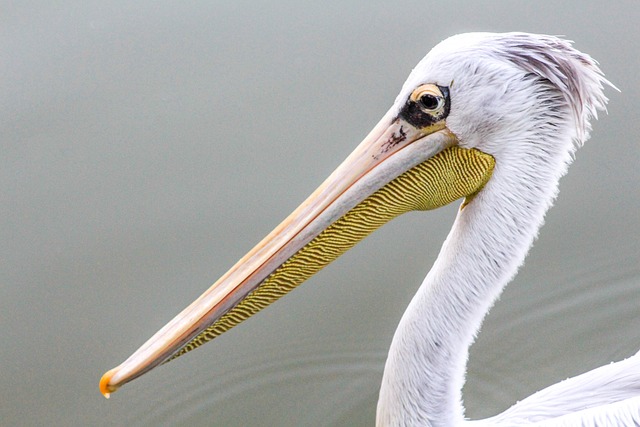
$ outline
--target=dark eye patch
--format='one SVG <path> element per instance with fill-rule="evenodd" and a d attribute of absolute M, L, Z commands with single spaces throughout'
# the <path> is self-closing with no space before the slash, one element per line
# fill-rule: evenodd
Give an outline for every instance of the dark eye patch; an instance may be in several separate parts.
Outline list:
<path fill-rule="evenodd" d="M 416 101 L 412 101 L 409 97 L 401 110 L 398 117 L 401 118 L 417 128 L 422 128 L 427 127 L 437 122 L 442 120 L 448 116 L 450 109 L 450 100 L 448 87 L 444 87 L 438 86 L 444 98 L 444 105 L 442 109 L 438 111 L 428 111 L 430 110 L 437 109 L 440 102 L 439 97 L 432 94 L 425 94 Z"/>

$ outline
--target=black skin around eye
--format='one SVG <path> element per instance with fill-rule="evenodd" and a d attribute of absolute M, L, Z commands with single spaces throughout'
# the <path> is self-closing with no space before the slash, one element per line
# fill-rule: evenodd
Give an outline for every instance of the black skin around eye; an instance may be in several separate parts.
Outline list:
<path fill-rule="evenodd" d="M 406 121 L 417 128 L 422 128 L 427 127 L 437 122 L 442 120 L 448 116 L 450 109 L 450 105 L 449 88 L 438 86 L 442 93 L 444 100 L 444 106 L 441 111 L 434 113 L 425 111 L 426 106 L 422 106 L 422 96 L 416 103 L 409 98 L 400 111 L 398 117 Z M 436 96 L 432 95 L 427 95 L 433 97 L 437 105 L 438 100 Z"/>

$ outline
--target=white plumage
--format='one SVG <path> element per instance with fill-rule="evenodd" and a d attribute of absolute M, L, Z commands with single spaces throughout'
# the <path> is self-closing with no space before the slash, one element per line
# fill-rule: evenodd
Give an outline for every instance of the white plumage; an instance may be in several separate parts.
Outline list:
<path fill-rule="evenodd" d="M 227 330 L 290 290 L 287 286 L 273 287 L 252 299 L 270 276 L 326 229 L 364 199 L 406 171 L 456 145 L 466 149 L 476 149 L 495 163 L 492 174 L 488 168 L 486 178 L 464 194 L 473 198 L 461 209 L 436 261 L 403 316 L 391 344 L 379 396 L 377 415 L 378 426 L 456 426 L 468 424 L 506 426 L 534 425 L 597 426 L 640 425 L 640 355 L 595 370 L 540 391 L 497 416 L 476 422 L 466 421 L 461 397 L 469 349 L 486 313 L 519 268 L 557 194 L 559 179 L 565 174 L 575 151 L 589 137 L 590 121 L 607 103 L 602 87 L 609 84 L 592 58 L 572 48 L 570 43 L 554 37 L 521 33 L 494 34 L 477 33 L 454 36 L 437 45 L 413 70 L 390 110 L 355 150 L 306 201 L 204 293 L 121 364 L 103 375 L 99 387 L 107 397 L 121 386 L 179 354 L 192 339 L 193 349 L 220 333 L 216 328 Z M 304 280 L 306 268 L 314 263 L 315 256 L 305 258 L 305 266 L 289 269 L 286 273 Z M 430 184 L 456 180 L 441 169 L 430 177 Z M 450 170 L 475 171 L 475 164 L 465 163 Z M 474 178 L 467 176 L 456 183 L 470 184 Z"/>
<path fill-rule="evenodd" d="M 560 177 L 565 174 L 575 149 L 588 138 L 591 119 L 606 103 L 602 85 L 608 83 L 595 63 L 589 56 L 577 51 L 567 42 L 553 37 L 520 33 L 496 34 L 474 33 L 455 36 L 439 44 L 413 70 L 396 102 L 401 103 L 415 86 L 429 81 L 450 86 L 452 107 L 446 125 L 457 137 L 461 146 L 477 148 L 495 157 L 496 165 L 491 179 L 470 205 L 460 211 L 434 265 L 406 311 L 394 336 L 385 368 L 376 421 L 379 426 L 453 426 L 465 423 L 461 395 L 469 348 L 486 313 L 523 261 L 556 195 Z M 499 416 L 475 424 L 484 425 L 520 425 L 542 422 L 546 425 L 639 425 L 640 357 L 636 355 L 628 360 L 607 366 L 543 390 L 524 400 Z"/>
<path fill-rule="evenodd" d="M 603 366 L 573 378 L 560 382 L 538 392 L 519 402 L 498 416 L 477 422 L 478 425 L 491 425 L 512 426 L 536 424 L 543 426 L 601 426 L 605 425 L 618 426 L 637 426 L 640 419 L 640 356 L 636 355 L 623 361 Z"/>

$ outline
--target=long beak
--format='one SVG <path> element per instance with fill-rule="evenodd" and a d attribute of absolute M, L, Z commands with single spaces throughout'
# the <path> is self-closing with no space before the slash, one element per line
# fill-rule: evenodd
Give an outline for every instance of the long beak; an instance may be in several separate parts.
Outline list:
<path fill-rule="evenodd" d="M 424 128 L 416 128 L 390 110 L 351 154 L 299 207 L 204 293 L 152 337 L 122 364 L 104 374 L 100 382 L 100 391 L 107 397 L 121 386 L 159 365 L 199 346 L 251 316 L 301 283 L 385 222 L 402 212 L 414 209 L 430 209 L 475 193 L 488 181 L 493 167 L 493 159 L 488 155 L 472 150 L 445 150 L 456 145 L 455 136 L 449 132 L 443 120 Z M 421 165 L 427 165 L 418 182 L 415 176 L 409 175 L 396 189 L 388 187 Z M 376 194 L 380 200 L 371 202 Z"/>

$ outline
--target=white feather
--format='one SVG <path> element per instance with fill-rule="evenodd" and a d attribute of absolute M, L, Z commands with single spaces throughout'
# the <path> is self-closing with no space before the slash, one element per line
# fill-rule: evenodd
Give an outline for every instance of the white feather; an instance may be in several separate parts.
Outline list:
<path fill-rule="evenodd" d="M 453 426 L 465 423 L 461 396 L 468 351 L 486 313 L 522 263 L 556 195 L 559 179 L 564 175 L 576 149 L 588 138 L 591 120 L 607 102 L 602 85 L 609 84 L 594 61 L 588 56 L 572 48 L 570 43 L 554 37 L 521 33 L 494 34 L 473 33 L 455 36 L 440 43 L 413 70 L 396 101 L 396 106 L 402 105 L 415 87 L 426 82 L 450 87 L 451 110 L 446 122 L 463 147 L 475 147 L 496 157 L 496 165 L 491 179 L 482 191 L 459 214 L 437 260 L 404 314 L 392 342 L 384 373 L 378 405 L 377 422 L 378 426 Z M 636 356 L 546 389 L 521 402 L 502 415 L 484 421 L 484 425 L 512 425 L 544 421 L 558 424 L 600 419 L 637 420 L 637 399 L 626 400 L 640 394 L 637 384 L 640 374 L 640 357 Z"/>
<path fill-rule="evenodd" d="M 636 355 L 625 360 L 600 367 L 588 372 L 553 385 L 538 392 L 517 403 L 501 414 L 476 424 L 489 425 L 512 426 L 526 425 L 555 426 L 592 425 L 603 426 L 640 425 L 640 356 Z M 636 422 L 624 424 L 619 421 L 625 417 Z M 617 418 L 618 411 L 622 418 Z"/>

